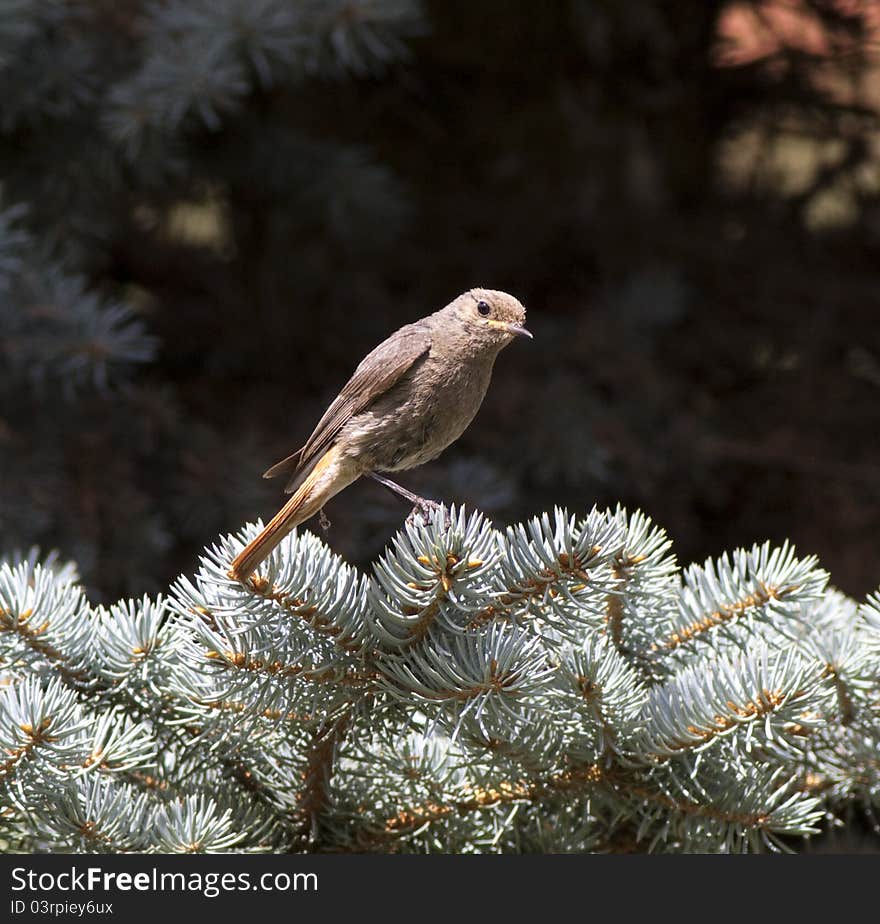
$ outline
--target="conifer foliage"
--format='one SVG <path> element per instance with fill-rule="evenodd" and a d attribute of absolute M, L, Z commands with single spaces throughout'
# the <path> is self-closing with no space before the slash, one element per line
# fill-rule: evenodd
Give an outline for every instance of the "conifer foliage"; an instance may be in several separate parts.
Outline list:
<path fill-rule="evenodd" d="M 229 560 L 261 528 L 258 522 L 206 549 L 195 577 L 181 577 L 165 596 L 124 601 L 108 608 L 88 604 L 72 567 L 31 557 L 0 569 L 0 735 L 3 841 L 17 851 L 140 852 L 284 851 L 472 852 L 665 851 L 734 852 L 796 848 L 829 819 L 876 807 L 880 649 L 880 597 L 858 605 L 831 588 L 814 559 L 765 544 L 679 571 L 664 532 L 639 513 L 594 510 L 582 519 L 560 509 L 501 531 L 479 514 L 453 508 L 406 524 L 368 575 L 351 567 L 308 530 L 291 534 L 245 587 L 226 576 Z"/>

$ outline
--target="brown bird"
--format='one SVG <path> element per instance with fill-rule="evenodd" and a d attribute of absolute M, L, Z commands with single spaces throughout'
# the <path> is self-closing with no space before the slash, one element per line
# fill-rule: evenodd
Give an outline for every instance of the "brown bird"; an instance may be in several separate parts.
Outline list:
<path fill-rule="evenodd" d="M 443 309 L 399 329 L 367 355 L 324 414 L 303 447 L 266 471 L 264 477 L 289 476 L 285 491 L 293 495 L 259 535 L 244 548 L 232 562 L 228 575 L 243 583 L 293 528 L 318 513 L 329 499 L 365 473 L 423 509 L 432 505 L 377 473 L 409 469 L 433 459 L 462 434 L 472 420 L 484 400 L 497 354 L 518 335 L 532 336 L 524 327 L 525 309 L 517 299 L 505 292 L 476 288 L 459 296 Z"/>

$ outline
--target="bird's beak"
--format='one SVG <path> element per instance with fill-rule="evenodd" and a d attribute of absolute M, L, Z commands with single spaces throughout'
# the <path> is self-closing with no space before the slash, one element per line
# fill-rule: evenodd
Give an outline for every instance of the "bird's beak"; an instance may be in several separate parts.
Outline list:
<path fill-rule="evenodd" d="M 515 335 L 528 337 L 529 339 L 533 339 L 533 335 L 523 326 L 518 324 L 491 319 L 487 322 L 489 326 Z"/>

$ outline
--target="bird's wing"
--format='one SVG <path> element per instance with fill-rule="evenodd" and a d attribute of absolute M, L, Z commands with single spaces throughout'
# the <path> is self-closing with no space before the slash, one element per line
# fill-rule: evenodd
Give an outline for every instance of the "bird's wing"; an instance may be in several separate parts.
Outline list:
<path fill-rule="evenodd" d="M 292 476 L 285 489 L 290 494 L 301 477 L 332 443 L 345 423 L 353 416 L 363 411 L 376 399 L 387 392 L 431 347 L 431 337 L 425 327 L 417 323 L 404 326 L 384 341 L 363 359 L 352 376 L 326 411 L 305 444 L 297 451 L 267 470 L 263 477 L 268 478 L 284 475 Z"/>

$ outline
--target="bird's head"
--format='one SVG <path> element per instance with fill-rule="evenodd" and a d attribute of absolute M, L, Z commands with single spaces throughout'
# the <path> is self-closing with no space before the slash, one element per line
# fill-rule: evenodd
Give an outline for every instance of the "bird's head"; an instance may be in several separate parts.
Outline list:
<path fill-rule="evenodd" d="M 526 309 L 517 298 L 505 292 L 481 288 L 474 288 L 458 297 L 452 305 L 459 322 L 463 324 L 469 337 L 482 343 L 500 348 L 505 346 L 518 336 L 532 337 L 531 333 L 524 327 Z"/>

